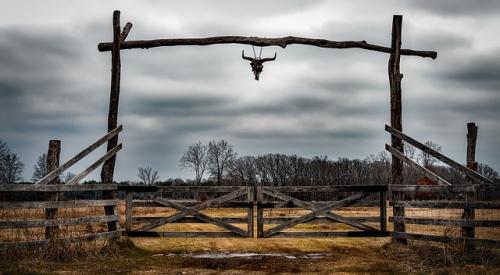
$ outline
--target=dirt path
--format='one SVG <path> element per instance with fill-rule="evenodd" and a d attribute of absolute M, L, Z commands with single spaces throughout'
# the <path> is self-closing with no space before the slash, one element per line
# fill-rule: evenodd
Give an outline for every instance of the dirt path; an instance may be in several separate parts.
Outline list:
<path fill-rule="evenodd" d="M 37 260 L 25 260 L 17 263 L 7 262 L 0 263 L 0 271 L 4 274 L 141 274 L 293 274 L 301 273 L 308 274 L 436 274 L 500 274 L 500 266 L 496 265 L 446 265 L 438 260 L 443 251 L 439 247 L 418 251 L 413 247 L 403 247 L 387 244 L 391 241 L 387 238 L 355 239 L 351 238 L 305 239 L 187 239 L 180 238 L 176 239 L 158 238 L 153 239 L 133 238 L 135 247 L 122 249 L 113 256 L 100 257 L 96 256 L 84 258 L 68 263 L 60 263 Z M 251 256 L 230 254 L 251 252 Z"/>

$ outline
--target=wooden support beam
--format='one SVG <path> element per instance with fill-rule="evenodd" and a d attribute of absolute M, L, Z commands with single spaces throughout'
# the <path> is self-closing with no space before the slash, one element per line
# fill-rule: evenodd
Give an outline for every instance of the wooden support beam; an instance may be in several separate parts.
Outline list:
<path fill-rule="evenodd" d="M 59 165 L 60 158 L 61 144 L 61 140 L 50 140 L 48 149 L 47 158 L 47 171 L 51 171 L 56 170 Z M 52 239 L 56 234 L 57 230 L 57 226 L 50 226 L 45 228 L 45 239 Z M 57 214 L 57 208 L 45 208 L 45 219 L 50 220 L 56 218 Z M 58 201 L 58 193 L 51 193 L 46 197 L 50 201 Z M 57 177 L 47 184 L 60 184 L 59 177 Z"/>
<path fill-rule="evenodd" d="M 116 147 L 109 151 L 103 156 L 90 165 L 90 166 L 67 182 L 66 185 L 73 185 L 78 184 L 80 180 L 84 178 L 93 171 L 110 158 L 115 156 L 117 152 L 121 150 L 122 149 L 122 145 L 120 142 L 120 144 L 116 146 Z M 113 189 L 110 190 L 114 191 Z"/>
<path fill-rule="evenodd" d="M 438 152 L 405 134 L 398 130 L 393 127 L 386 125 L 384 129 L 392 135 L 404 140 L 417 148 L 430 155 L 461 172 L 470 177 L 480 184 L 485 183 L 494 183 L 494 181 L 485 177 L 479 173 L 469 168 L 468 168 L 457 162 Z"/>
<path fill-rule="evenodd" d="M 108 118 L 108 132 L 117 127 L 120 89 L 120 78 L 121 70 L 120 49 L 121 38 L 120 21 L 120 11 L 116 10 L 113 13 L 113 41 L 111 49 L 112 60 L 111 61 L 111 79 L 110 96 Z M 113 183 L 114 170 L 116 159 L 116 155 L 113 155 L 103 164 L 101 172 L 101 182 L 108 183 Z M 107 148 L 108 152 L 112 150 L 118 145 L 118 135 L 116 135 L 108 141 Z M 104 192 L 102 196 L 106 199 L 115 199 L 115 194 L 114 190 L 109 192 Z M 114 222 L 110 222 L 106 225 L 108 226 L 108 231 L 116 231 L 118 228 L 118 223 Z M 113 215 L 117 213 L 115 207 L 105 207 L 105 211 L 106 215 Z"/>
<path fill-rule="evenodd" d="M 53 170 L 44 177 L 35 183 L 35 185 L 41 185 L 46 184 L 59 176 L 63 172 L 92 152 L 111 138 L 115 136 L 123 130 L 122 125 L 110 131 L 105 135 L 94 143 L 89 146 L 76 155 L 72 158 L 61 165 L 56 168 L 58 169 Z"/>
<path fill-rule="evenodd" d="M 477 171 L 477 164 L 475 156 L 478 127 L 473 123 L 467 123 L 467 143 L 466 164 L 468 168 L 474 171 Z M 462 230 L 462 237 L 467 238 L 475 238 L 475 228 L 470 226 L 463 226 L 461 232 Z M 475 221 L 475 209 L 468 208 L 464 209 L 463 218 L 467 221 Z M 464 195 L 467 202 L 476 201 L 476 192 L 468 192 Z M 471 251 L 475 248 L 471 243 L 465 243 L 466 250 Z M 468 177 L 468 182 L 472 184 L 473 182 L 473 178 Z"/>
<path fill-rule="evenodd" d="M 242 44 L 265 47 L 268 46 L 277 46 L 283 48 L 293 44 L 299 44 L 319 47 L 324 48 L 335 48 L 339 49 L 356 48 L 386 53 L 391 53 L 391 48 L 368 43 L 365 41 L 334 41 L 323 39 L 318 39 L 290 36 L 278 38 L 247 37 L 241 36 L 215 36 L 217 37 L 195 38 L 158 39 L 150 40 L 143 40 L 125 41 L 120 44 L 120 49 L 147 49 L 156 47 L 173 46 L 183 46 L 192 45 L 203 46 L 217 44 Z M 426 57 L 434 59 L 438 56 L 436 51 L 421 51 L 409 49 L 402 49 L 400 54 L 404 55 Z M 104 42 L 98 44 L 98 50 L 102 52 L 113 50 L 113 42 Z"/>
<path fill-rule="evenodd" d="M 128 22 L 127 22 L 122 31 L 120 35 L 121 42 L 124 42 L 126 39 L 133 25 L 132 23 Z"/>
<path fill-rule="evenodd" d="M 440 236 L 432 235 L 415 234 L 411 233 L 392 232 L 391 235 L 395 238 L 401 238 L 415 240 L 419 240 L 436 242 L 449 243 L 462 243 L 466 242 L 477 245 L 482 245 L 491 246 L 496 248 L 500 247 L 500 240 L 480 239 L 465 239 L 461 237 Z"/>
<path fill-rule="evenodd" d="M 387 231 L 387 192 L 383 191 L 381 191 L 380 194 L 380 231 L 384 232 Z"/>
<path fill-rule="evenodd" d="M 393 15 L 390 56 L 388 64 L 388 69 L 390 92 L 390 116 L 391 126 L 398 130 L 402 131 L 402 105 L 401 84 L 401 80 L 403 76 L 400 72 L 401 41 L 402 25 L 402 15 Z M 393 154 L 392 156 L 391 169 L 392 177 L 391 184 L 397 185 L 399 184 L 403 184 L 403 162 Z M 391 144 L 393 148 L 403 154 L 403 141 L 399 138 L 391 135 Z M 405 214 L 404 208 L 400 207 L 394 207 L 393 212 L 394 216 L 404 216 Z M 394 223 L 394 232 L 405 232 L 405 224 Z M 392 196 L 398 198 L 402 198 L 400 193 L 393 193 Z M 406 243 L 406 240 L 402 239 L 396 239 L 395 241 L 399 243 Z"/>
<path fill-rule="evenodd" d="M 199 238 L 221 238 L 238 237 L 242 237 L 234 232 L 190 232 L 192 231 L 184 232 L 180 231 L 170 232 L 145 231 L 127 231 L 124 235 L 131 237 L 161 237 L 176 238 L 174 237 L 183 238 L 188 238 L 192 237 Z"/>
<path fill-rule="evenodd" d="M 321 232 L 317 231 L 313 232 L 307 232 L 304 231 L 300 232 L 278 232 L 271 237 L 282 238 L 310 238 L 333 237 L 386 237 L 390 235 L 390 232 L 370 231 L 351 231 L 343 232 L 331 231 Z"/>
<path fill-rule="evenodd" d="M 247 201 L 251 203 L 250 205 L 247 209 L 247 235 L 250 239 L 254 237 L 254 207 L 253 202 L 255 201 L 254 192 L 254 188 L 256 187 L 248 187 Z"/>
<path fill-rule="evenodd" d="M 451 186 L 451 184 L 445 180 L 429 170 L 421 166 L 391 146 L 387 144 L 386 143 L 385 148 L 385 149 L 391 153 L 394 156 L 400 160 L 403 161 L 412 167 L 423 172 L 424 175 L 434 181 L 439 185 L 446 186 Z"/>

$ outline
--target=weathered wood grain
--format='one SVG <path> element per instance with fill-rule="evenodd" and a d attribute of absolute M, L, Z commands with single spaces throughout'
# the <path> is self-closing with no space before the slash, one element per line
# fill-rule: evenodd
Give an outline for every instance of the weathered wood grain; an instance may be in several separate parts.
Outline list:
<path fill-rule="evenodd" d="M 30 228 L 41 227 L 49 227 L 63 225 L 76 225 L 97 223 L 101 222 L 118 221 L 120 216 L 116 215 L 113 215 L 111 216 L 90 216 L 74 218 L 55 219 L 49 220 L 39 220 L 17 221 L 0 221 L 0 229 Z"/>
<path fill-rule="evenodd" d="M 447 226 L 466 227 L 500 227 L 500 220 L 477 220 L 455 219 L 444 219 L 412 217 L 390 217 L 389 220 L 391 222 L 397 221 L 398 222 L 402 222 L 408 224 L 433 225 Z"/>
<path fill-rule="evenodd" d="M 117 206 L 117 200 L 77 200 L 75 201 L 34 201 L 16 202 L 12 202 L 0 201 L 0 209 L 11 209 L 34 208 L 67 208 L 90 207 Z"/>

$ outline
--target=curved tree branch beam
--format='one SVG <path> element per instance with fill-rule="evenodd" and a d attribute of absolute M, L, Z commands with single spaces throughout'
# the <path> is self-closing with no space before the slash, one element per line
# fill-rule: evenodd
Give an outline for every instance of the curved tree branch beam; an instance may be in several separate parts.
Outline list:
<path fill-rule="evenodd" d="M 290 36 L 279 38 L 243 37 L 245 36 L 215 36 L 217 37 L 197 38 L 185 38 L 165 39 L 143 40 L 133 40 L 120 43 L 120 49 L 134 49 L 138 48 L 145 49 L 167 46 L 179 46 L 192 45 L 203 46 L 217 44 L 243 44 L 266 47 L 267 46 L 278 46 L 285 49 L 288 45 L 298 44 L 314 46 L 324 48 L 336 48 L 341 49 L 354 48 L 358 48 L 387 53 L 391 53 L 391 48 L 367 43 L 366 41 L 332 41 L 324 39 L 319 39 L 298 37 Z M 421 51 L 409 49 L 401 49 L 401 55 L 405 55 L 427 57 L 434 59 L 438 56 L 436 51 Z M 112 47 L 112 42 L 98 43 L 98 50 L 102 52 L 110 51 Z"/>

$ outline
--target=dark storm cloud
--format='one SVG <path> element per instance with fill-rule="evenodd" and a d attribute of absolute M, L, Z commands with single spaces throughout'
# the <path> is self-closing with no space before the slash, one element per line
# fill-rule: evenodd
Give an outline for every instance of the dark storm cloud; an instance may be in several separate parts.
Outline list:
<path fill-rule="evenodd" d="M 493 0 L 477 0 L 473 1 L 465 0 L 456 0 L 452 1 L 446 0 L 425 0 L 421 1 L 405 1 L 405 5 L 411 8 L 417 8 L 427 12 L 431 12 L 439 15 L 456 16 L 464 16 L 485 15 L 490 15 L 498 13 L 500 9 L 500 2 Z"/>
<path fill-rule="evenodd" d="M 500 49 L 494 49 L 482 54 L 478 54 L 473 56 L 465 56 L 463 55 L 459 58 L 454 59 L 453 66 L 450 66 L 448 71 L 442 72 L 442 76 L 443 78 L 471 88 L 482 90 L 489 90 L 495 92 L 500 91 Z"/>

